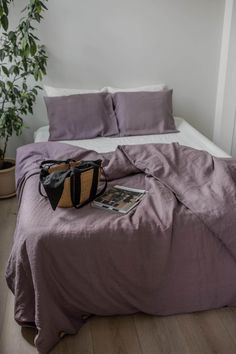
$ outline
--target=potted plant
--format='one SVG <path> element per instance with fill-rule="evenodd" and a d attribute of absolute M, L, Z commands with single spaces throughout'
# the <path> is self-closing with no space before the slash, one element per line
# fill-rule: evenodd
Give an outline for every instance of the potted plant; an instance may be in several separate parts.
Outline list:
<path fill-rule="evenodd" d="M 14 0 L 0 0 L 0 198 L 6 198 L 15 195 L 15 160 L 6 158 L 7 143 L 13 134 L 20 135 L 25 126 L 24 121 L 25 115 L 33 113 L 33 106 L 36 100 L 36 97 L 41 87 L 36 84 L 41 80 L 46 73 L 47 57 L 45 47 L 41 45 L 38 38 L 35 34 L 37 29 L 36 26 L 42 19 L 42 13 L 47 9 L 45 5 L 47 0 L 29 0 L 29 4 L 22 10 L 23 15 L 15 29 L 10 28 L 9 23 L 9 9 Z"/>

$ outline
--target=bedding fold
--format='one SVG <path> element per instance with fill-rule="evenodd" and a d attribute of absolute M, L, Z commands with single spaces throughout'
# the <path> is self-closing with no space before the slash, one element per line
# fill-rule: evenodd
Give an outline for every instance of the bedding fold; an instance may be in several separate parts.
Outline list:
<path fill-rule="evenodd" d="M 17 150 L 17 188 L 19 199 L 19 209 L 13 245 L 6 271 L 7 282 L 15 297 L 15 318 L 20 325 L 34 324 L 38 331 L 34 342 L 40 354 L 46 354 L 59 341 L 63 334 L 75 334 L 84 323 L 84 319 L 92 315 L 106 316 L 142 312 L 155 315 L 163 315 L 189 312 L 236 305 L 236 160 L 216 158 L 205 152 L 174 144 L 120 145 L 114 153 L 101 154 L 65 144 L 48 142 L 27 145 Z M 68 158 L 90 160 L 102 159 L 105 172 L 110 186 L 117 184 L 146 190 L 146 195 L 137 207 L 129 213 L 124 215 L 94 208 L 88 205 L 80 209 L 57 209 L 54 213 L 48 202 L 38 194 L 39 164 L 46 159 L 66 159 Z"/>

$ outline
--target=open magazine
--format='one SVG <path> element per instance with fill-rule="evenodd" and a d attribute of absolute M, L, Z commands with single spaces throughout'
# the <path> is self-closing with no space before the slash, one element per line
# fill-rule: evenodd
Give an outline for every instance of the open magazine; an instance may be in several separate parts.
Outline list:
<path fill-rule="evenodd" d="M 108 190 L 101 196 L 97 198 L 92 202 L 92 206 L 100 208 L 125 214 L 127 213 L 137 205 L 145 194 L 145 190 L 129 188 L 124 186 L 116 185 Z"/>

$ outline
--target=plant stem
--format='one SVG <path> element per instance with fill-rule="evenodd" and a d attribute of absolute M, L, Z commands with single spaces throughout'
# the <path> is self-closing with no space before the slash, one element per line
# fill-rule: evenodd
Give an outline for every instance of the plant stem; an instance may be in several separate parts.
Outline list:
<path fill-rule="evenodd" d="M 5 159 L 6 151 L 9 138 L 9 135 L 7 135 L 5 140 L 3 152 L 3 161 Z"/>

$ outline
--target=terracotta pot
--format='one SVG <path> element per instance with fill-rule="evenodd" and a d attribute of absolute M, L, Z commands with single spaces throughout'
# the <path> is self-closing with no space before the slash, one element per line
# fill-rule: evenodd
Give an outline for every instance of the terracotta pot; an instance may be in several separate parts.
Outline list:
<path fill-rule="evenodd" d="M 15 160 L 11 159 L 5 159 L 4 162 L 4 164 L 8 163 L 13 165 L 7 168 L 0 169 L 0 199 L 10 198 L 11 197 L 15 196 L 16 192 L 15 179 Z"/>

